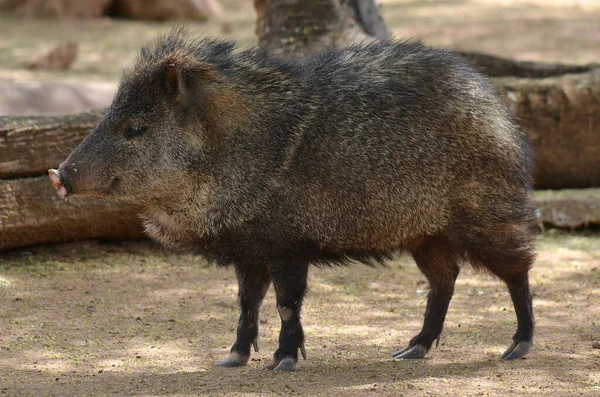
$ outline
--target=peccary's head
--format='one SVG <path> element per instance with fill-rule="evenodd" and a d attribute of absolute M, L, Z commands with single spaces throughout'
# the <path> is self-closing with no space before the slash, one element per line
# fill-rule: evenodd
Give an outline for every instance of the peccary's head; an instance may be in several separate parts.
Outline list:
<path fill-rule="evenodd" d="M 74 195 L 111 196 L 143 204 L 151 204 L 157 201 L 166 201 L 194 188 L 192 181 L 199 184 L 209 173 L 206 157 L 210 149 L 210 133 L 226 126 L 230 109 L 236 101 L 224 86 L 223 77 L 214 61 L 231 57 L 233 45 L 229 43 L 206 41 L 190 43 L 182 32 L 174 32 L 157 42 L 155 46 L 142 49 L 133 67 L 125 72 L 113 102 L 98 125 L 57 169 L 48 172 L 60 196 Z"/>

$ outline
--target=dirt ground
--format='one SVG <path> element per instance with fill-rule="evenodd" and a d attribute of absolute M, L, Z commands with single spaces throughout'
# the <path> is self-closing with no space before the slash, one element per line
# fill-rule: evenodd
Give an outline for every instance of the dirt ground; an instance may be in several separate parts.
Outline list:
<path fill-rule="evenodd" d="M 230 395 L 247 396 L 297 395 L 379 395 L 396 396 L 459 395 L 463 396 L 546 395 L 600 395 L 600 349 L 592 349 L 592 342 L 600 339 L 600 233 L 547 232 L 538 239 L 539 257 L 531 274 L 538 328 L 533 352 L 526 359 L 508 363 L 498 359 L 517 327 L 507 290 L 499 281 L 465 270 L 459 279 L 441 343 L 422 361 L 392 361 L 390 353 L 408 342 L 420 329 L 428 287 L 411 259 L 403 256 L 385 268 L 373 269 L 362 266 L 311 270 L 310 291 L 303 314 L 308 360 L 300 362 L 295 374 L 261 372 L 276 348 L 279 323 L 271 290 L 261 312 L 260 353 L 254 353 L 247 367 L 227 370 L 214 365 L 229 349 L 234 340 L 237 317 L 236 284 L 232 269 L 218 269 L 199 258 L 167 252 L 148 242 L 109 243 L 87 242 L 29 248 L 0 254 L 0 396 L 162 396 Z M 384 0 L 385 19 L 399 37 L 421 37 L 425 42 L 526 60 L 573 63 L 600 62 L 600 3 L 596 1 L 536 0 L 467 0 L 429 1 Z M 141 43 L 168 29 L 165 24 L 116 21 L 21 21 L 0 15 L 0 78 L 73 81 L 115 81 Z M 81 54 L 73 70 L 66 72 L 30 72 L 22 64 L 59 41 L 75 37 L 81 45 Z M 226 18 L 234 24 L 230 35 L 244 45 L 255 44 L 252 2 L 224 0 Z M 220 22 L 191 26 L 200 34 L 220 34 Z"/>
<path fill-rule="evenodd" d="M 233 395 L 244 396 L 299 395 L 323 396 L 352 395 L 422 396 L 433 395 L 495 396 L 512 395 L 600 395 L 600 350 L 592 348 L 592 341 L 600 339 L 600 234 L 546 232 L 538 241 L 539 257 L 531 273 L 537 329 L 534 349 L 526 359 L 508 362 L 498 359 L 517 327 L 506 287 L 490 277 L 465 270 L 459 279 L 440 345 L 422 361 L 394 361 L 389 354 L 409 341 L 420 329 L 427 291 L 426 282 L 410 258 L 401 257 L 386 268 L 370 268 L 359 265 L 347 268 L 312 269 L 309 280 L 310 290 L 303 313 L 308 359 L 300 362 L 294 374 L 262 371 L 276 348 L 279 323 L 271 289 L 261 310 L 260 353 L 254 353 L 247 367 L 235 369 L 218 368 L 214 363 L 227 352 L 234 340 L 237 319 L 236 282 L 232 269 L 219 269 L 196 257 L 165 252 L 151 243 L 108 243 L 87 242 L 31 248 L 0 255 L 0 316 L 3 322 L 0 337 L 0 396 L 160 396 Z"/>

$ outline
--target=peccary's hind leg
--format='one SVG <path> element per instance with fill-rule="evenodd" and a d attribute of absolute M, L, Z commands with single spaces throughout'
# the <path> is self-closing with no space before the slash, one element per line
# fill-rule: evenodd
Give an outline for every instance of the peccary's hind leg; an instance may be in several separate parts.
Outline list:
<path fill-rule="evenodd" d="M 237 339 L 230 352 L 224 359 L 216 364 L 223 367 L 235 367 L 245 365 L 250 357 L 250 349 L 253 344 L 254 350 L 258 351 L 258 320 L 260 305 L 267 291 L 271 281 L 269 270 L 266 265 L 240 265 L 236 267 L 236 273 L 239 287 L 238 294 L 238 300 L 240 307 L 240 316 L 237 331 Z"/>
<path fill-rule="evenodd" d="M 419 268 L 428 279 L 430 287 L 424 321 L 421 332 L 411 340 L 406 348 L 393 353 L 394 359 L 416 359 L 423 358 L 430 348 L 434 341 L 440 337 L 449 305 L 454 289 L 455 281 L 459 273 L 459 268 L 456 254 L 448 241 L 441 237 L 435 237 L 427 240 L 415 249 L 412 254 Z"/>
<path fill-rule="evenodd" d="M 306 355 L 304 347 L 304 335 L 300 319 L 300 312 L 307 285 L 308 263 L 290 263 L 285 266 L 282 264 L 276 264 L 271 267 L 271 272 L 276 293 L 277 308 L 280 315 L 282 324 L 279 337 L 279 346 L 274 354 L 273 361 L 265 368 L 279 371 L 294 371 L 298 358 L 298 350 L 300 350 L 304 359 L 306 359 Z"/>
<path fill-rule="evenodd" d="M 516 314 L 518 324 L 516 332 L 513 337 L 513 342 L 501 357 L 505 359 L 514 359 L 521 358 L 529 352 L 532 346 L 534 330 L 534 318 L 532 304 L 532 298 L 529 285 L 528 272 L 535 258 L 532 245 L 533 233 L 530 227 L 517 224 L 508 224 L 503 227 L 499 225 L 491 232 L 477 236 L 477 243 L 471 245 L 468 254 L 471 261 L 475 266 L 486 268 L 505 282 L 509 290 Z"/>
<path fill-rule="evenodd" d="M 532 299 L 529 286 L 528 275 L 527 274 L 520 276 L 510 276 L 503 278 L 508 286 L 515 310 L 518 324 L 516 333 L 513 337 L 513 342 L 506 351 L 502 354 L 501 358 L 509 360 L 520 358 L 524 356 L 530 351 L 533 342 L 534 322 L 532 303 Z"/>

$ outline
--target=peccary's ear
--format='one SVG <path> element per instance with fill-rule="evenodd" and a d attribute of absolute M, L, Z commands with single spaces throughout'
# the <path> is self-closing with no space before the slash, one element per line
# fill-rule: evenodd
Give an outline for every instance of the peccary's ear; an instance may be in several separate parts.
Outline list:
<path fill-rule="evenodd" d="M 175 97 L 183 103 L 185 96 L 185 86 L 182 74 L 175 66 L 174 64 L 168 64 L 165 68 L 165 79 L 167 92 Z"/>
<path fill-rule="evenodd" d="M 192 92 L 199 82 L 215 82 L 222 79 L 220 73 L 210 64 L 201 62 L 197 62 L 185 68 L 183 72 L 174 64 L 166 64 L 164 71 L 166 88 L 168 93 L 174 97 L 181 105 L 185 105 L 191 94 L 190 88 Z"/>

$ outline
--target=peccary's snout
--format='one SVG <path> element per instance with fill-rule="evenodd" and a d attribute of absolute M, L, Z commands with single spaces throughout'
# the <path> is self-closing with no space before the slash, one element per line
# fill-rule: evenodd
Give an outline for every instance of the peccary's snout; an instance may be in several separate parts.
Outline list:
<path fill-rule="evenodd" d="M 53 185 L 61 199 L 72 196 L 106 196 L 108 185 L 112 176 L 111 171 L 112 158 L 111 154 L 117 151 L 112 141 L 104 136 L 97 128 L 90 133 L 56 169 L 49 169 L 48 174 Z"/>
<path fill-rule="evenodd" d="M 48 169 L 48 173 L 53 186 L 56 190 L 61 199 L 65 199 L 69 193 L 68 184 L 67 178 L 64 175 L 63 171 L 61 176 L 60 167 L 59 170 L 55 169 Z"/>
<path fill-rule="evenodd" d="M 65 199 L 69 196 L 105 196 L 107 191 L 106 182 L 107 177 L 103 172 L 103 167 L 98 162 L 90 162 L 88 164 L 78 161 L 81 155 L 77 148 L 65 161 L 61 163 L 58 169 L 49 169 L 48 172 L 51 182 L 61 199 Z M 84 155 L 89 153 L 83 150 Z"/>

